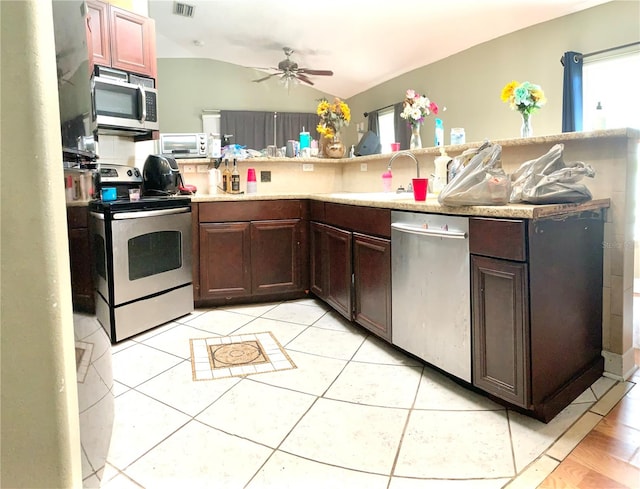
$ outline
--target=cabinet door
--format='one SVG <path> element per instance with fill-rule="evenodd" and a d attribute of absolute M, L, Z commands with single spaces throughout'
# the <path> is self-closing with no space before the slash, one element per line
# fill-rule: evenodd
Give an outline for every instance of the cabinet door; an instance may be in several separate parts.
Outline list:
<path fill-rule="evenodd" d="M 251 252 L 252 274 L 252 294 L 258 294 L 288 292 L 303 290 L 301 278 L 301 251 L 303 234 L 302 229 L 302 221 L 298 219 L 290 219 L 288 220 L 256 221 L 251 223 Z"/>
<path fill-rule="evenodd" d="M 377 335 L 391 342 L 391 242 L 387 239 L 376 238 L 365 235 L 353 233 L 353 261 L 354 283 L 354 317 L 355 321 Z"/>
<path fill-rule="evenodd" d="M 112 6 L 110 16 L 111 24 L 110 33 L 111 41 L 111 67 L 132 72 L 156 78 L 155 39 L 155 23 L 152 19 Z"/>
<path fill-rule="evenodd" d="M 326 275 L 326 302 L 347 319 L 352 320 L 352 236 L 350 232 L 329 226 L 326 226 L 326 265 L 323 271 Z"/>
<path fill-rule="evenodd" d="M 326 256 L 326 226 L 313 221 L 310 225 L 310 290 L 321 299 L 326 299 L 326 276 L 325 269 L 327 265 Z"/>
<path fill-rule="evenodd" d="M 251 268 L 250 223 L 246 222 L 238 223 L 211 223 L 200 225 L 200 295 L 201 299 L 212 298 L 228 298 L 249 296 L 251 292 Z"/>
<path fill-rule="evenodd" d="M 70 272 L 71 276 L 72 301 L 74 310 L 92 313 L 95 311 L 95 302 L 91 260 L 92 255 L 90 247 L 90 241 L 88 228 L 83 228 L 69 229 Z"/>
<path fill-rule="evenodd" d="M 530 375 L 528 295 L 527 264 L 471 255 L 472 273 L 472 321 L 473 363 L 473 385 L 516 405 L 530 409 Z"/>
<path fill-rule="evenodd" d="M 88 30 L 87 36 L 88 40 L 90 67 L 95 64 L 107 66 L 111 66 L 111 52 L 109 38 L 109 33 L 108 4 L 99 1 L 91 0 L 87 0 L 88 16 L 88 20 L 87 24 Z"/>

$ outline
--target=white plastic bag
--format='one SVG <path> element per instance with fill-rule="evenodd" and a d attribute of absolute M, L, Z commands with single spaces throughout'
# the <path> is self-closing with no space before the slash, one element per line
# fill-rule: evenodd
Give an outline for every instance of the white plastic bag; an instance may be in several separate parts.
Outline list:
<path fill-rule="evenodd" d="M 522 164 L 518 170 L 512 174 L 512 189 L 509 201 L 513 203 L 522 202 L 537 204 L 568 203 L 577 203 L 592 199 L 592 195 L 586 186 L 578 182 L 585 176 L 593 179 L 595 172 L 592 167 L 585 163 L 577 161 L 567 165 L 563 160 L 564 144 L 556 144 L 547 153 L 534 160 L 530 160 Z"/>
<path fill-rule="evenodd" d="M 510 191 L 510 180 L 501 167 L 501 146 L 488 144 L 483 146 L 443 189 L 439 195 L 438 200 L 440 204 L 450 206 L 479 205 L 504 205 L 508 203 Z"/>

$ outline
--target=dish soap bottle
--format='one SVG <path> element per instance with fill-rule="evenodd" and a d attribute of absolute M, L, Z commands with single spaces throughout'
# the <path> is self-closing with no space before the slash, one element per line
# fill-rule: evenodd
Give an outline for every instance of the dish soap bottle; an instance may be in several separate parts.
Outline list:
<path fill-rule="evenodd" d="M 231 188 L 231 172 L 228 165 L 228 161 L 229 160 L 225 159 L 225 167 L 222 174 L 222 188 L 223 192 L 230 192 Z"/>
<path fill-rule="evenodd" d="M 449 162 L 453 160 L 448 156 L 443 146 L 440 146 L 440 156 L 436 157 L 434 161 L 435 167 L 435 176 L 432 188 L 434 194 L 439 194 L 447 183 L 447 169 Z"/>
<path fill-rule="evenodd" d="M 443 146 L 444 144 L 444 131 L 443 122 L 441 119 L 437 118 L 435 120 L 435 131 L 434 146 L 438 147 L 439 146 Z"/>
<path fill-rule="evenodd" d="M 392 174 L 390 169 L 386 169 L 388 170 L 382 174 L 383 187 L 383 191 L 386 192 L 391 192 L 392 190 Z"/>
<path fill-rule="evenodd" d="M 238 160 L 234 159 L 233 164 L 233 170 L 231 173 L 231 192 L 234 193 L 240 193 L 240 176 L 239 171 L 237 165 L 237 161 Z"/>

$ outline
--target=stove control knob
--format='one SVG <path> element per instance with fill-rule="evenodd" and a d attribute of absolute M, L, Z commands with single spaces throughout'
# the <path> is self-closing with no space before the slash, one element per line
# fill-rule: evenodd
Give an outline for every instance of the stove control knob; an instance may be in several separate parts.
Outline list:
<path fill-rule="evenodd" d="M 130 178 L 131 177 L 133 173 L 132 174 L 132 170 L 127 170 L 127 174 Z"/>
<path fill-rule="evenodd" d="M 136 177 L 140 177 L 140 173 L 138 169 L 136 167 L 134 170 L 134 174 Z"/>

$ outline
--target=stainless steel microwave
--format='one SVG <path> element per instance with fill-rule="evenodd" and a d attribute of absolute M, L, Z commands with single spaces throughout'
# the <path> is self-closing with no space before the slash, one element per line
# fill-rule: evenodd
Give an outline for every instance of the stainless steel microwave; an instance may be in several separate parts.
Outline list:
<path fill-rule="evenodd" d="M 92 78 L 92 108 L 97 127 L 98 133 L 113 134 L 140 135 L 147 134 L 154 130 L 159 130 L 158 111 L 158 95 L 153 79 L 115 70 L 97 67 L 96 72 Z"/>
<path fill-rule="evenodd" d="M 160 146 L 159 151 L 162 155 L 169 156 L 176 158 L 205 158 L 209 156 L 208 139 L 206 134 L 202 133 L 160 133 Z"/>

